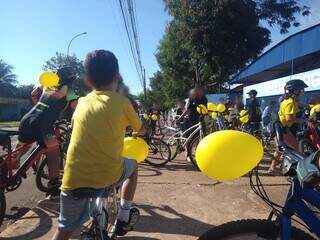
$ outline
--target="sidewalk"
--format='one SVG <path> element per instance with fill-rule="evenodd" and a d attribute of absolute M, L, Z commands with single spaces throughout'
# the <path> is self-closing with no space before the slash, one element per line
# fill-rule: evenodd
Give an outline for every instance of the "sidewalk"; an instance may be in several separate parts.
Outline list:
<path fill-rule="evenodd" d="M 266 218 L 270 210 L 265 205 L 251 190 L 249 186 L 249 179 L 245 177 L 232 182 L 220 183 L 214 182 L 206 177 L 184 161 L 180 160 L 176 160 L 168 165 L 158 169 L 145 164 L 140 165 L 139 174 L 139 183 L 135 200 L 136 203 L 141 212 L 141 217 L 134 231 L 127 236 L 119 239 L 148 240 L 155 240 L 159 239 L 174 240 L 183 239 L 187 240 L 196 239 L 204 232 L 213 226 L 229 221 L 245 218 Z M 0 239 L 22 240 L 23 239 L 51 239 L 57 226 L 57 221 L 59 206 L 59 202 L 47 201 L 43 201 L 38 204 L 38 207 L 30 211 L 0 234 Z M 263 176 L 262 181 L 266 184 L 266 188 L 273 200 L 281 203 L 286 195 L 286 191 L 288 187 L 286 180 L 281 177 L 275 177 Z M 78 232 L 73 239 L 79 239 Z"/>

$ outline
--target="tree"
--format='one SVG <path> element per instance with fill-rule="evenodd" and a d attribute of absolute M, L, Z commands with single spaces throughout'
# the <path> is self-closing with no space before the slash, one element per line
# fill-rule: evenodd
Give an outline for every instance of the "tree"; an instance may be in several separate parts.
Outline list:
<path fill-rule="evenodd" d="M 76 55 L 68 56 L 62 53 L 60 53 L 56 52 L 56 55 L 45 62 L 45 64 L 43 68 L 44 71 L 56 71 L 61 68 L 67 66 L 72 68 L 77 77 L 74 83 L 74 87 L 77 92 L 81 95 L 85 95 L 88 91 L 88 89 L 85 85 L 82 79 L 84 72 L 83 62 L 76 57 Z"/>
<path fill-rule="evenodd" d="M 4 61 L 0 59 L 0 92 L 1 96 L 3 96 L 10 97 L 14 95 L 15 85 L 17 82 L 17 76 L 12 72 L 13 70 L 13 66 L 8 64 Z"/>

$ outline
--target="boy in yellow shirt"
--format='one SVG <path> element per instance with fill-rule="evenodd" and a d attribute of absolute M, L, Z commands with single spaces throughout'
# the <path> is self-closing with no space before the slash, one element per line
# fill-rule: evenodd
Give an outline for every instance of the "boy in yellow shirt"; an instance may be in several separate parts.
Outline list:
<path fill-rule="evenodd" d="M 138 131 L 142 134 L 144 131 L 142 124 L 130 101 L 116 92 L 120 76 L 119 71 L 118 62 L 113 53 L 103 50 L 97 50 L 88 54 L 85 61 L 86 81 L 92 86 L 93 91 L 86 96 L 80 99 L 73 116 L 73 129 L 70 143 L 67 154 L 67 158 L 62 181 L 61 191 L 60 206 L 59 227 L 54 239 L 59 240 L 69 239 L 74 230 L 77 228 L 89 218 L 89 199 L 93 197 L 100 197 L 104 195 L 106 187 L 113 186 L 122 186 L 120 206 L 116 230 L 117 235 L 124 235 L 129 231 L 130 211 L 137 183 L 137 164 L 135 160 L 123 159 L 121 156 L 126 127 L 130 126 L 134 131 Z"/>

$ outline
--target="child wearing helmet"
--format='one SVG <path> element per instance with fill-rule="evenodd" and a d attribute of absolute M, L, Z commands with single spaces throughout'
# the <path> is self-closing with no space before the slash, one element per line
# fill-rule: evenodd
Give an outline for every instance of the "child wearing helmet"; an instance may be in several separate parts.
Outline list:
<path fill-rule="evenodd" d="M 296 138 L 297 131 L 299 130 L 299 125 L 307 123 L 307 119 L 297 117 L 300 111 L 299 104 L 299 99 L 304 93 L 304 89 L 308 87 L 303 81 L 299 79 L 294 79 L 296 80 L 291 80 L 286 83 L 284 89 L 284 93 L 282 97 L 282 100 L 280 104 L 280 108 L 278 114 L 278 123 L 280 124 L 283 136 L 283 140 L 285 144 L 286 144 L 294 149 L 298 150 L 298 142 Z M 276 153 L 272 162 L 269 169 L 269 172 L 274 172 L 277 162 L 280 158 L 279 153 Z"/>
<path fill-rule="evenodd" d="M 59 78 L 59 85 L 51 88 L 43 87 L 41 95 L 39 99 L 34 98 L 35 106 L 25 115 L 23 117 L 20 123 L 19 130 L 19 136 L 18 138 L 19 142 L 18 146 L 25 143 L 31 143 L 36 141 L 40 147 L 46 149 L 49 171 L 49 178 L 48 187 L 50 196 L 59 196 L 59 160 L 60 154 L 59 145 L 55 136 L 54 129 L 54 122 L 59 119 L 61 113 L 68 107 L 70 102 L 73 102 L 70 107 L 75 108 L 76 104 L 75 99 L 78 98 L 70 86 L 71 86 L 75 78 L 71 68 L 66 67 L 58 70 L 57 74 Z M 16 157 L 16 167 L 18 166 L 22 152 L 20 155 Z"/>

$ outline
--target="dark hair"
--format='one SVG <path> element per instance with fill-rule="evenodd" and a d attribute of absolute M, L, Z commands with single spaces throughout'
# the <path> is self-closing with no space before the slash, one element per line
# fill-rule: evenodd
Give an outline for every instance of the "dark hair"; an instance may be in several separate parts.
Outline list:
<path fill-rule="evenodd" d="M 104 50 L 95 50 L 95 51 L 88 53 L 86 57 L 84 65 L 87 77 L 89 78 L 89 80 L 93 86 L 97 88 L 110 84 L 114 78 L 116 76 L 119 74 L 119 70 L 118 61 L 114 54 L 112 52 Z"/>

